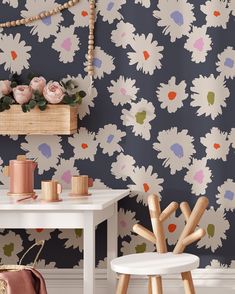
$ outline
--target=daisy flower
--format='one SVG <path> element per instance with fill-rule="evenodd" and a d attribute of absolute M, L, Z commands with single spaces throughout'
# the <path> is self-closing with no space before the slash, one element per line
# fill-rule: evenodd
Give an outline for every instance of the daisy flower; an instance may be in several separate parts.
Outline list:
<path fill-rule="evenodd" d="M 117 25 L 115 30 L 112 31 L 111 36 L 111 40 L 115 45 L 117 47 L 121 47 L 125 49 L 125 48 L 133 42 L 134 38 L 135 27 L 130 23 L 126 23 L 121 20 Z"/>
<path fill-rule="evenodd" d="M 53 176 L 53 179 L 58 180 L 58 182 L 62 185 L 63 189 L 70 189 L 71 187 L 71 179 L 73 175 L 79 175 L 79 170 L 75 167 L 74 166 L 75 159 L 74 158 L 68 159 L 70 160 L 62 159 L 60 160 L 60 164 L 57 165 L 56 170 Z"/>
<path fill-rule="evenodd" d="M 175 42 L 175 41 L 183 36 L 188 34 L 191 28 L 192 24 L 195 20 L 195 17 L 193 12 L 194 6 L 185 0 L 168 0 L 164 1 L 158 1 L 158 10 L 153 11 L 153 16 L 158 20 L 157 25 L 161 27 L 165 27 L 163 31 L 165 35 L 170 35 L 171 42 Z"/>
<path fill-rule="evenodd" d="M 131 235 L 132 229 L 134 225 L 138 222 L 135 218 L 136 213 L 129 210 L 124 211 L 124 209 L 122 208 L 120 208 L 118 214 L 118 229 L 119 235 L 122 239 L 123 238 L 126 236 L 127 236 Z"/>
<path fill-rule="evenodd" d="M 163 189 L 161 185 L 164 181 L 162 178 L 159 178 L 157 173 L 153 173 L 153 168 L 152 166 L 148 166 L 147 170 L 144 166 L 140 167 L 135 167 L 134 171 L 131 175 L 130 177 L 132 181 L 135 184 L 127 186 L 131 189 L 130 197 L 134 197 L 137 196 L 136 201 L 139 203 L 143 203 L 143 205 L 147 206 L 147 197 L 151 194 L 156 194 L 160 197 L 161 197 L 160 193 Z"/>
<path fill-rule="evenodd" d="M 127 53 L 129 60 L 129 64 L 132 65 L 136 64 L 137 71 L 141 71 L 145 74 L 153 75 L 154 72 L 156 68 L 159 69 L 163 66 L 162 65 L 160 61 L 163 56 L 160 52 L 165 48 L 162 46 L 158 46 L 158 42 L 157 41 L 153 41 L 153 34 L 149 33 L 146 38 L 145 34 L 140 35 L 136 34 L 134 37 L 134 41 L 130 44 L 134 52 L 129 52 Z"/>
<path fill-rule="evenodd" d="M 233 79 L 235 76 L 235 51 L 233 47 L 228 46 L 222 53 L 218 54 L 218 61 L 216 64 L 218 73 L 219 72 L 224 77 Z"/>
<path fill-rule="evenodd" d="M 125 80 L 124 76 L 120 76 L 117 81 L 112 80 L 111 82 L 112 86 L 108 87 L 108 90 L 111 95 L 110 97 L 111 97 L 112 102 L 115 106 L 119 105 L 119 104 L 123 106 L 124 104 L 133 101 L 131 100 L 136 100 L 137 96 L 137 93 L 139 90 L 140 89 L 135 86 L 136 80 L 132 80 L 131 78 L 126 78 Z"/>
<path fill-rule="evenodd" d="M 183 214 L 177 217 L 174 212 L 169 218 L 168 218 L 164 221 L 163 225 L 166 239 L 167 239 L 168 245 L 175 245 L 177 242 L 179 238 L 179 237 L 183 230 L 185 226 L 185 223 Z"/>
<path fill-rule="evenodd" d="M 233 149 L 234 147 L 235 149 L 235 128 L 232 128 L 230 133 L 229 136 L 229 141 Z"/>
<path fill-rule="evenodd" d="M 199 226 L 204 229 L 205 229 L 206 233 L 206 235 L 197 243 L 197 247 L 200 248 L 205 247 L 205 249 L 209 249 L 209 247 L 213 253 L 214 251 L 220 247 L 222 247 L 222 240 L 226 240 L 227 239 L 226 234 L 226 232 L 230 227 L 229 221 L 226 218 L 223 210 L 219 209 L 215 210 L 212 206 L 209 210 L 206 210 L 200 222 L 199 221 Z"/>
<path fill-rule="evenodd" d="M 233 16 L 235 16 L 235 1 L 231 0 L 229 2 L 229 8 Z"/>
<path fill-rule="evenodd" d="M 192 81 L 193 85 L 190 90 L 194 93 L 191 95 L 192 99 L 191 106 L 200 108 L 197 111 L 197 115 L 200 116 L 204 114 L 206 116 L 210 116 L 213 120 L 220 114 L 222 114 L 222 107 L 226 107 L 226 100 L 230 94 L 229 89 L 226 87 L 225 82 L 221 76 L 216 77 L 212 74 L 208 77 L 204 77 L 201 75 L 197 78 Z"/>
<path fill-rule="evenodd" d="M 80 92 L 81 91 L 84 91 L 86 94 L 86 96 L 82 98 L 82 101 L 78 108 L 79 119 L 83 119 L 86 115 L 90 115 L 90 110 L 91 106 L 93 108 L 95 104 L 94 103 L 94 99 L 97 97 L 98 93 L 96 88 L 95 88 L 93 83 L 88 75 L 87 75 L 83 78 L 81 74 L 80 73 L 77 77 L 72 76 L 72 77 L 68 75 L 65 79 L 61 80 L 65 83 L 69 80 L 72 80 L 75 87 L 74 89 L 67 90 L 69 95 L 72 95 L 76 93 L 78 88 Z"/>
<path fill-rule="evenodd" d="M 193 155 L 196 152 L 193 144 L 194 138 L 188 134 L 188 130 L 183 130 L 179 132 L 177 128 L 175 127 L 168 130 L 164 130 L 159 133 L 157 138 L 158 142 L 153 144 L 153 149 L 159 152 L 157 157 L 160 159 L 165 159 L 163 163 L 164 168 L 169 166 L 171 174 L 175 174 L 176 172 L 181 170 L 184 168 L 188 167 L 191 161 Z"/>
<path fill-rule="evenodd" d="M 59 52 L 59 61 L 65 63 L 70 63 L 74 61 L 74 59 L 76 52 L 80 49 L 79 45 L 80 41 L 76 34 L 74 34 L 74 27 L 72 26 L 67 28 L 66 27 L 62 27 L 60 28 L 60 32 L 56 34 L 56 38 L 52 44 L 52 48 L 58 52 Z"/>
<path fill-rule="evenodd" d="M 147 8 L 149 8 L 151 4 L 150 0 L 135 0 L 135 3 L 138 4 L 139 3 L 143 6 Z"/>
<path fill-rule="evenodd" d="M 140 136 L 144 139 L 146 140 L 150 140 L 150 134 L 151 126 L 150 122 L 156 117 L 155 113 L 155 109 L 152 103 L 142 98 L 138 103 L 130 103 L 130 107 L 131 106 L 130 110 L 124 109 L 122 111 L 121 120 L 123 121 L 123 125 L 128 126 L 132 126 L 135 136 Z"/>
<path fill-rule="evenodd" d="M 110 74 L 115 68 L 114 62 L 114 58 L 103 51 L 100 47 L 96 46 L 94 49 L 93 68 L 94 66 L 94 78 L 96 78 L 100 79 L 104 77 L 104 74 Z M 88 71 L 87 65 L 88 67 L 88 61 L 84 62 L 84 66 L 86 66 L 85 70 Z M 88 55 L 86 55 L 87 60 L 88 58 Z"/>
<path fill-rule="evenodd" d="M 94 179 L 92 189 L 96 189 L 100 190 L 105 189 L 111 189 L 106 185 L 99 179 Z"/>
<path fill-rule="evenodd" d="M 20 236 L 11 231 L 5 235 L 0 235 L 0 255 L 1 263 L 2 265 L 7 264 L 17 264 L 19 260 L 18 255 L 20 253 L 24 250 L 24 247 L 22 246 L 23 242 Z"/>
<path fill-rule="evenodd" d="M 188 35 L 188 38 L 184 46 L 185 49 L 192 53 L 192 55 L 191 60 L 196 63 L 205 62 L 209 51 L 212 49 L 212 41 L 210 37 L 206 32 L 207 32 L 207 27 L 205 26 L 201 26 L 203 27 L 193 27 L 193 28 L 192 32 Z"/>
<path fill-rule="evenodd" d="M 226 29 L 229 18 L 230 11 L 228 7 L 227 6 L 227 1 L 215 0 L 209 0 L 211 1 L 206 1 L 206 3 L 205 4 L 200 6 L 201 11 L 206 15 L 206 20 L 207 24 L 205 24 L 209 27 L 220 27 L 220 26 L 225 29 Z"/>
<path fill-rule="evenodd" d="M 82 127 L 81 126 L 78 133 L 73 135 L 72 137 L 69 137 L 68 141 L 74 148 L 74 157 L 77 159 L 83 159 L 81 160 L 88 159 L 94 161 L 95 156 L 97 151 L 97 147 L 98 143 L 95 139 L 95 133 L 89 132 L 86 128 Z"/>
<path fill-rule="evenodd" d="M 228 265 L 224 264 L 222 264 L 219 260 L 213 259 L 212 259 L 209 266 L 208 264 L 205 268 L 218 269 L 223 269 L 228 268 Z"/>
<path fill-rule="evenodd" d="M 49 262 L 49 263 L 45 260 L 43 259 L 41 259 L 37 261 L 35 265 L 35 268 L 40 270 L 40 269 L 44 270 L 42 269 L 55 269 L 56 267 L 56 263 L 54 262 Z M 33 263 L 31 263 L 27 265 L 32 266 L 33 266 Z"/>
<path fill-rule="evenodd" d="M 169 113 L 173 113 L 183 106 L 183 100 L 187 99 L 188 95 L 186 92 L 186 85 L 185 81 L 181 81 L 178 85 L 176 82 L 176 77 L 174 76 L 170 78 L 170 79 L 166 84 L 162 83 L 161 83 L 156 92 L 158 100 L 161 102 L 161 108 L 164 109 L 166 108 Z"/>
<path fill-rule="evenodd" d="M 29 52 L 31 51 L 32 47 L 30 46 L 26 46 L 26 45 L 25 41 L 20 41 L 21 36 L 18 32 L 15 36 L 14 38 L 12 34 L 9 35 L 3 34 L 0 39 L 0 64 L 5 64 L 4 68 L 6 72 L 7 71 L 9 70 L 13 73 L 21 74 L 19 73 L 21 73 L 23 69 L 27 69 L 29 68 L 29 64 L 28 60 L 29 60 L 31 56 Z"/>
<path fill-rule="evenodd" d="M 106 256 L 103 260 L 99 260 L 97 267 L 99 269 L 107 269 L 107 258 Z"/>
<path fill-rule="evenodd" d="M 206 166 L 207 162 L 206 158 L 204 158 L 200 160 L 194 158 L 192 163 L 189 167 L 187 172 L 184 178 L 184 180 L 192 186 L 191 189 L 192 194 L 194 194 L 198 196 L 203 195 L 207 192 L 206 191 L 208 184 L 212 182 L 211 177 L 212 179 L 212 173 L 209 167 Z"/>
<path fill-rule="evenodd" d="M 42 42 L 46 39 L 50 38 L 52 36 L 56 36 L 56 34 L 59 28 L 61 22 L 64 20 L 61 13 L 54 14 L 56 15 L 46 17 L 46 18 L 24 24 L 29 27 L 32 27 L 31 32 L 32 35 L 37 35 L 39 40 L 37 41 Z M 26 2 L 25 6 L 26 10 L 21 11 L 21 16 L 24 18 L 29 18 L 33 16 L 33 15 L 37 15 L 43 12 L 44 11 L 49 11 L 53 9 L 54 9 L 57 4 L 54 0 L 26 0 Z"/>
<path fill-rule="evenodd" d="M 25 137 L 26 143 L 21 143 L 21 149 L 25 151 L 26 153 L 27 158 L 35 159 L 37 161 L 38 167 L 37 167 L 39 171 L 38 172 L 40 175 L 49 170 L 52 168 L 56 168 L 58 162 L 60 157 L 63 152 L 62 146 L 61 143 L 61 137 L 57 136 L 50 136 L 44 135 L 46 136 L 27 136 Z"/>
<path fill-rule="evenodd" d="M 122 150 L 122 148 L 119 143 L 122 139 L 122 138 L 126 136 L 126 132 L 121 132 L 123 131 L 119 130 L 115 124 L 107 124 L 109 125 L 105 125 L 104 128 L 100 128 L 96 137 L 96 139 L 100 146 L 103 150 L 103 153 L 106 154 L 106 153 L 110 156 L 111 156 L 116 152 L 121 152 Z"/>
<path fill-rule="evenodd" d="M 51 239 L 51 233 L 55 230 L 49 229 L 44 229 L 38 228 L 36 229 L 30 229 L 26 230 L 26 232 L 28 235 L 28 240 L 31 241 L 38 242 L 42 240 L 46 241 Z"/>
<path fill-rule="evenodd" d="M 212 127 L 211 132 L 206 134 L 205 137 L 200 138 L 200 142 L 206 147 L 206 154 L 207 159 L 221 159 L 226 162 L 229 151 L 230 142 L 227 139 L 228 134 L 225 132 L 221 132 L 218 128 Z"/>
<path fill-rule="evenodd" d="M 121 179 L 124 181 L 126 181 L 128 176 L 129 178 L 132 174 L 134 170 L 135 159 L 131 156 L 129 155 L 125 155 L 122 153 L 117 156 L 116 161 L 112 163 L 111 168 L 111 174 L 115 176 L 116 179 Z"/>
<path fill-rule="evenodd" d="M 222 208 L 228 211 L 231 210 L 232 212 L 235 208 L 235 182 L 231 179 L 227 179 L 222 185 L 218 187 L 218 193 L 216 196 L 217 200 L 217 204 L 221 205 L 220 206 L 220 208 Z"/>
<path fill-rule="evenodd" d="M 75 27 L 85 27 L 89 26 L 89 21 L 90 9 L 89 0 L 83 0 L 81 1 L 80 1 L 74 6 L 69 9 L 70 11 L 74 16 L 73 18 Z"/>
<path fill-rule="evenodd" d="M 112 1 L 114 0 L 99 0 L 97 1 L 97 5 L 96 7 L 102 17 L 104 22 L 107 21 L 108 21 L 109 24 L 111 24 L 115 21 L 113 20 L 119 20 L 123 18 L 120 12 L 119 11 L 126 2 L 126 0 Z"/>
<path fill-rule="evenodd" d="M 59 231 L 61 232 L 58 234 L 58 238 L 62 240 L 66 240 L 64 245 L 65 249 L 73 247 L 71 248 L 74 249 L 78 249 L 82 254 L 83 248 L 83 230 L 81 229 L 64 229 Z"/>
<path fill-rule="evenodd" d="M 4 175 L 3 170 L 4 167 L 3 162 L 1 156 L 0 158 L 0 189 L 7 189 L 9 188 L 10 178 Z"/>
<path fill-rule="evenodd" d="M 2 3 L 4 4 L 8 4 L 14 8 L 17 8 L 18 6 L 18 0 L 3 0 Z"/>
<path fill-rule="evenodd" d="M 139 253 L 150 252 L 154 252 L 155 250 L 155 245 L 142 237 L 138 235 L 131 235 L 131 241 L 129 242 L 126 241 L 122 241 L 121 253 L 122 251 L 123 255 L 125 255 Z"/>

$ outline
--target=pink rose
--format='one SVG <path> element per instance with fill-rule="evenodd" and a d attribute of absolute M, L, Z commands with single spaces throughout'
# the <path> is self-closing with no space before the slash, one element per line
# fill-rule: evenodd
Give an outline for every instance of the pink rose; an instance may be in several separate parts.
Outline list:
<path fill-rule="evenodd" d="M 17 103 L 22 104 L 20 105 L 27 103 L 32 98 L 33 92 L 31 87 L 29 86 L 23 85 L 19 85 L 13 89 L 13 94 L 15 99 Z"/>
<path fill-rule="evenodd" d="M 43 91 L 43 94 L 45 98 L 48 102 L 52 104 L 56 104 L 60 103 L 63 99 L 64 95 L 64 91 L 63 89 L 58 82 L 56 82 L 50 81 L 46 86 Z"/>
<path fill-rule="evenodd" d="M 11 93 L 12 92 L 11 83 L 9 80 L 2 80 L 4 81 L 0 81 L 0 94 L 5 95 L 7 95 Z"/>
<path fill-rule="evenodd" d="M 35 77 L 31 80 L 30 84 L 31 88 L 35 91 L 38 91 L 41 95 L 43 92 L 43 90 L 46 85 L 46 82 L 45 77 L 44 79 L 41 75 L 40 77 Z"/>

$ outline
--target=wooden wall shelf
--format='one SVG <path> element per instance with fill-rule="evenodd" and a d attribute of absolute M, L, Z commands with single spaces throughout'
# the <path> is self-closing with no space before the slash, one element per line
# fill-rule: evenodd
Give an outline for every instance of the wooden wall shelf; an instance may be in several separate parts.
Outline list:
<path fill-rule="evenodd" d="M 46 111 L 41 111 L 37 108 L 34 109 L 27 113 L 22 112 L 20 105 L 12 105 L 10 110 L 5 111 L 0 113 L 0 135 L 30 135 L 28 134 L 37 135 L 68 135 L 73 134 L 77 132 L 77 122 L 78 106 L 72 107 L 68 105 L 48 105 Z"/>

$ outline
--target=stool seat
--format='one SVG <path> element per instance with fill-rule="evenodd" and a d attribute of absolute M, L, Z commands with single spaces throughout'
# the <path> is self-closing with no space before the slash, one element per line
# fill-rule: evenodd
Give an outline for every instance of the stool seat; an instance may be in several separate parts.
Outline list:
<path fill-rule="evenodd" d="M 112 270 L 120 274 L 141 275 L 160 275 L 173 274 L 191 271 L 199 266 L 199 258 L 194 255 L 185 253 L 179 254 L 173 254 L 172 252 L 164 253 L 159 253 L 151 252 L 149 253 L 145 253 L 133 254 L 120 257 L 112 260 L 111 265 Z"/>

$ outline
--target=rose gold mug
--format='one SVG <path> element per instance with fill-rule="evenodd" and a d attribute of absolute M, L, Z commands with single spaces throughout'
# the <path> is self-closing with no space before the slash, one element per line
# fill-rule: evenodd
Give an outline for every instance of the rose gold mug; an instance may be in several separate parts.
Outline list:
<path fill-rule="evenodd" d="M 57 182 L 59 181 L 54 180 L 51 180 L 47 181 L 42 181 L 41 184 L 41 199 L 46 202 L 54 202 L 63 201 L 59 197 L 62 192 L 62 187 L 60 183 Z"/>
<path fill-rule="evenodd" d="M 71 180 L 72 186 L 72 190 L 70 194 L 70 196 L 87 196 L 92 195 L 88 193 L 88 188 L 93 186 L 93 179 L 90 178 L 86 175 L 74 175 Z"/>

